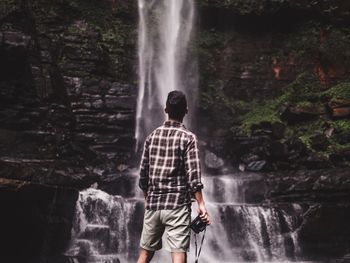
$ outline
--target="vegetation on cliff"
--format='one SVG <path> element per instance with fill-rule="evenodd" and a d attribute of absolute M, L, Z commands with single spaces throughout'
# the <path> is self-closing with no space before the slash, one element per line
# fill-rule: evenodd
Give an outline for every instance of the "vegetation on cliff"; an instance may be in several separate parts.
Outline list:
<path fill-rule="evenodd" d="M 215 135 L 216 126 L 222 128 L 227 132 L 221 133 L 231 149 L 230 154 L 234 160 L 241 163 L 249 152 L 258 159 L 265 160 L 271 165 L 267 169 L 301 167 L 306 166 L 310 168 L 347 164 L 349 160 L 350 138 L 346 135 L 350 122 L 349 80 L 350 56 L 348 49 L 350 45 L 350 32 L 346 26 L 317 18 L 285 22 L 276 26 L 273 22 L 265 25 L 260 33 L 245 27 L 239 19 L 237 24 L 223 27 L 218 23 L 213 28 L 205 28 L 200 32 L 198 44 L 199 62 L 201 75 L 199 108 L 213 120 L 209 134 Z M 203 5 L 231 8 L 234 13 L 233 6 L 241 13 L 248 13 L 259 10 L 266 12 L 266 8 L 256 6 L 267 4 L 263 1 L 244 1 L 226 1 L 222 2 L 205 1 Z M 283 132 L 275 138 L 272 134 L 275 126 L 284 126 Z M 243 148 L 252 143 L 251 150 L 243 150 L 239 145 L 242 137 L 246 137 Z M 275 1 L 272 5 L 279 4 L 299 6 L 288 1 Z M 257 136 L 263 138 L 257 145 L 249 141 L 256 140 Z M 241 12 L 243 6 L 253 10 Z M 293 147 L 299 147 L 298 157 L 293 152 L 297 151 Z M 265 23 L 263 17 L 258 22 Z M 241 30 L 247 30 L 245 34 L 241 34 Z M 321 6 L 315 1 L 315 6 Z"/>

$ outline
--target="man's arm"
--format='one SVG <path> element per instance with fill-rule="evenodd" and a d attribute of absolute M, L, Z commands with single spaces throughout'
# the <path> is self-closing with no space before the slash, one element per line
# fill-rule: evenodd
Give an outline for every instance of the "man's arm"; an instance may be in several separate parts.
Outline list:
<path fill-rule="evenodd" d="M 194 195 L 198 205 L 198 213 L 202 220 L 208 224 L 212 223 L 211 222 L 210 218 L 206 209 L 204 200 L 202 194 L 201 190 L 200 190 L 196 192 L 195 191 Z"/>
<path fill-rule="evenodd" d="M 143 190 L 145 199 L 147 198 L 148 185 L 149 175 L 149 139 L 148 137 L 145 141 L 143 151 L 140 167 L 140 172 L 139 187 Z"/>
<path fill-rule="evenodd" d="M 205 222 L 210 223 L 210 219 L 206 209 L 204 200 L 201 189 L 204 187 L 201 181 L 201 172 L 199 155 L 199 151 L 196 137 L 194 136 L 189 142 L 186 149 L 184 161 L 185 161 L 185 169 L 187 174 L 188 182 L 191 192 L 193 193 L 198 205 L 198 209 L 199 209 L 198 213 Z"/>

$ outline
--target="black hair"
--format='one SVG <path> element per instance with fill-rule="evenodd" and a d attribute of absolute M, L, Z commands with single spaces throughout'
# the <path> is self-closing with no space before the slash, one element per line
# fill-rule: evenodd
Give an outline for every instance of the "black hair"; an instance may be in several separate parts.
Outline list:
<path fill-rule="evenodd" d="M 175 90 L 168 93 L 166 104 L 167 112 L 170 118 L 178 120 L 182 120 L 185 115 L 187 112 L 187 102 L 185 94 L 181 91 Z"/>

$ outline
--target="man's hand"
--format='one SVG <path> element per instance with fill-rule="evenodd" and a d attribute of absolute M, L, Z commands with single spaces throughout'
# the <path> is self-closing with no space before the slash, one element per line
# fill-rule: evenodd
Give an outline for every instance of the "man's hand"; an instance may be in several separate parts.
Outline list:
<path fill-rule="evenodd" d="M 208 224 L 211 224 L 211 221 L 208 213 L 206 209 L 204 201 L 201 190 L 194 192 L 194 196 L 198 204 L 198 213 L 201 219 Z"/>
<path fill-rule="evenodd" d="M 209 215 L 204 204 L 205 203 L 201 203 L 199 204 L 198 205 L 198 213 L 201 219 L 209 225 L 210 223 L 211 225 L 211 220 Z"/>

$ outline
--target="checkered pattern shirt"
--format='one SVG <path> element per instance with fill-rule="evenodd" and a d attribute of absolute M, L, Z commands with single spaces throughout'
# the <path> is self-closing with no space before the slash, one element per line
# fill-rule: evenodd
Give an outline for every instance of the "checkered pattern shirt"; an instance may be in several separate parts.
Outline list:
<path fill-rule="evenodd" d="M 188 131 L 182 123 L 176 121 L 168 120 L 164 124 L 153 131 L 147 138 L 144 144 L 143 153 L 140 168 L 140 174 L 139 187 L 145 192 L 147 192 L 146 209 L 152 210 L 169 209 L 175 209 L 191 202 L 191 194 L 203 188 L 201 181 L 201 175 L 199 154 L 196 136 L 192 132 Z"/>

